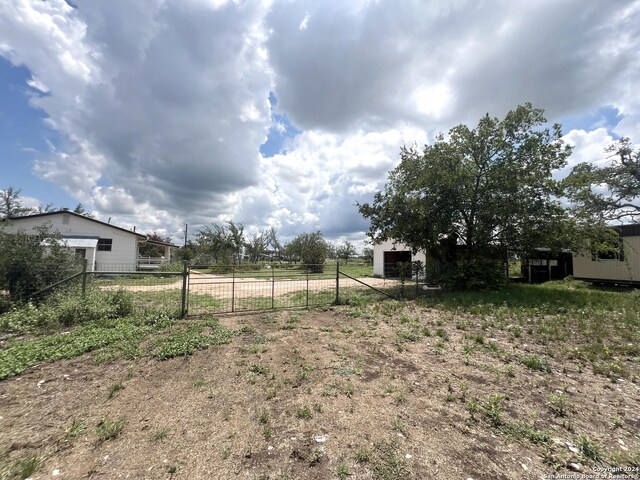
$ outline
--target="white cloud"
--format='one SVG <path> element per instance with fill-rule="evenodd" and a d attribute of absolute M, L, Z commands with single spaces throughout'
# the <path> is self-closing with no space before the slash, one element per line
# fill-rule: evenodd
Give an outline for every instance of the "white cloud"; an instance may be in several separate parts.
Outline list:
<path fill-rule="evenodd" d="M 286 235 L 318 229 L 335 238 L 353 239 L 367 228 L 354 203 L 370 200 L 399 159 L 399 147 L 404 144 L 421 143 L 460 122 L 474 125 L 484 112 L 499 116 L 526 100 L 546 109 L 549 119 L 583 116 L 604 105 L 612 105 L 624 115 L 615 132 L 640 140 L 640 95 L 636 86 L 640 68 L 640 1 L 621 1 L 611 5 L 577 0 L 525 2 L 503 0 L 439 2 L 269 0 L 254 2 L 215 0 L 113 0 L 106 2 L 82 2 L 76 10 L 62 0 L 1 2 L 0 7 L 0 55 L 30 70 L 31 105 L 46 112 L 46 124 L 60 135 L 47 154 L 37 158 L 33 170 L 39 176 L 61 186 L 100 215 L 144 231 L 158 230 L 177 237 L 185 220 L 192 226 L 231 219 L 245 222 L 250 229 L 276 225 Z M 277 113 L 286 114 L 303 133 L 285 143 L 281 154 L 263 159 L 258 152 L 272 124 L 268 92 L 274 91 L 278 100 Z M 576 147 L 570 162 L 597 161 L 612 138 L 604 127 L 590 131 L 572 130 L 564 138 Z M 275 130 L 284 135 L 286 126 L 276 123 Z"/>

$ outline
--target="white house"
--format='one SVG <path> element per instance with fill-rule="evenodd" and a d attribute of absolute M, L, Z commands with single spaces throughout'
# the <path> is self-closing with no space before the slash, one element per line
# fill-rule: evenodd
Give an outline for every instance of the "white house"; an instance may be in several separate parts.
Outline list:
<path fill-rule="evenodd" d="M 170 262 L 171 256 L 171 249 L 178 247 L 172 244 L 148 239 L 146 235 L 65 210 L 17 217 L 13 217 L 2 227 L 7 233 L 14 233 L 21 230 L 27 233 L 45 225 L 52 231 L 56 231 L 61 235 L 66 246 L 74 252 L 77 259 L 87 259 L 88 271 L 130 271 L 140 269 L 157 267 L 162 263 Z M 139 247 L 145 244 L 150 244 L 158 246 L 164 249 L 164 256 L 158 259 L 140 259 L 139 254 Z"/>
<path fill-rule="evenodd" d="M 426 257 L 424 253 L 420 251 L 415 254 L 412 253 L 411 248 L 404 244 L 393 240 L 389 240 L 374 245 L 374 259 L 373 263 L 374 271 L 374 276 L 386 278 L 398 276 L 398 269 L 397 264 L 400 262 L 407 262 L 420 261 L 426 266 Z"/>

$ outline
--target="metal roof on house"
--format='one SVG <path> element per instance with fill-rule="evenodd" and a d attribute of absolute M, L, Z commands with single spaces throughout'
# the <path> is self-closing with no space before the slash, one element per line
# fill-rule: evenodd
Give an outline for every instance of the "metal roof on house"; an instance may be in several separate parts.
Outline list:
<path fill-rule="evenodd" d="M 97 248 L 98 239 L 81 238 L 73 237 L 66 237 L 61 240 L 61 243 L 66 244 L 66 246 L 76 248 Z"/>
<path fill-rule="evenodd" d="M 19 221 L 25 219 L 35 218 L 40 217 L 46 217 L 56 215 L 70 215 L 113 228 L 136 236 L 140 238 L 146 239 L 148 236 L 137 232 L 120 227 L 92 218 L 70 211 L 66 210 L 57 210 L 59 211 L 35 214 L 20 216 L 10 217 L 9 220 L 12 221 Z"/>

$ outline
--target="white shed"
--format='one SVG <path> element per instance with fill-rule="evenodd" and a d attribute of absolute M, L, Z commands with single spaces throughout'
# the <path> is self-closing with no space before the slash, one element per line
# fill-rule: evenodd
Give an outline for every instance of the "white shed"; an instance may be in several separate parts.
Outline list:
<path fill-rule="evenodd" d="M 27 233 L 47 224 L 51 231 L 56 231 L 62 236 L 62 240 L 67 247 L 72 250 L 78 259 L 87 259 L 89 271 L 131 271 L 139 268 L 139 247 L 144 244 L 151 243 L 164 248 L 165 254 L 160 263 L 169 262 L 171 255 L 171 249 L 177 246 L 168 243 L 151 241 L 146 235 L 65 210 L 53 212 L 14 217 L 2 228 L 9 233 L 21 230 Z"/>
<path fill-rule="evenodd" d="M 373 263 L 374 271 L 374 276 L 386 278 L 398 276 L 398 272 L 397 263 L 402 262 L 407 262 L 420 261 L 426 265 L 426 257 L 424 252 L 419 251 L 414 256 L 410 247 L 400 242 L 392 240 L 388 240 L 374 245 L 374 259 Z"/>

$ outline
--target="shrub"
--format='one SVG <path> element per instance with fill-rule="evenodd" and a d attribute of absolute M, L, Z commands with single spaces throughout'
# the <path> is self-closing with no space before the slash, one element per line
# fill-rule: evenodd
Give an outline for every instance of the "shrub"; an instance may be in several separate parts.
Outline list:
<path fill-rule="evenodd" d="M 8 291 L 11 302 L 25 302 L 35 293 L 44 288 L 71 275 L 74 271 L 78 271 L 78 267 L 69 251 L 60 243 L 61 237 L 57 232 L 52 232 L 46 227 L 40 227 L 32 235 L 22 231 L 11 234 L 4 232 L 0 227 L 0 290 Z"/>
<path fill-rule="evenodd" d="M 39 305 L 35 305 L 30 302 L 15 307 L 8 312 L 0 315 L 0 331 L 24 333 L 39 328 L 54 328 L 84 323 L 95 320 L 119 318 L 132 314 L 134 310 L 133 295 L 129 292 L 122 291 L 104 292 L 88 290 L 83 299 L 79 291 L 72 289 L 52 295 Z"/>

